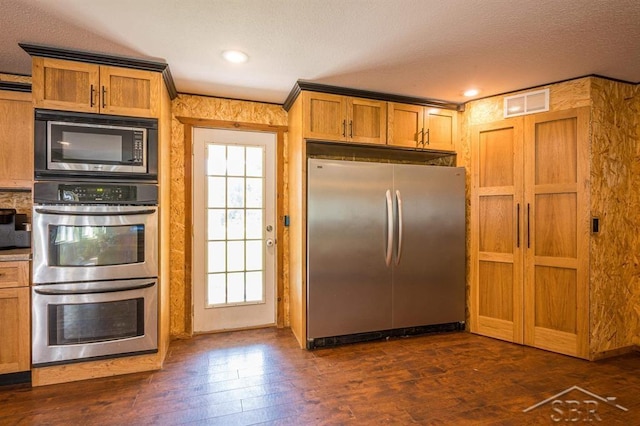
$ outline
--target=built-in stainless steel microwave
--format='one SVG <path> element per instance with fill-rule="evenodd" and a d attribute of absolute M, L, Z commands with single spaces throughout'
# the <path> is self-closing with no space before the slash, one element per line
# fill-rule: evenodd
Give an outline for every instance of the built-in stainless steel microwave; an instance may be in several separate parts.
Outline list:
<path fill-rule="evenodd" d="M 55 179 L 129 181 L 157 181 L 158 135 L 158 124 L 156 119 L 139 118 L 45 110 L 35 110 L 35 176 L 36 180 Z"/>

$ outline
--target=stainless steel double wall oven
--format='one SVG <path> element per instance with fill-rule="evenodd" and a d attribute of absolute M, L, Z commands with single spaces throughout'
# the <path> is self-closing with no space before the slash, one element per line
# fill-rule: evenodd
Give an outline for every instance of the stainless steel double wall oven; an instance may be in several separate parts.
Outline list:
<path fill-rule="evenodd" d="M 86 172 L 77 168 L 57 169 L 53 175 L 41 174 L 34 186 L 34 195 L 32 245 L 33 249 L 32 292 L 32 365 L 41 366 L 136 354 L 157 352 L 158 316 L 158 191 L 156 182 L 157 159 L 144 154 L 145 166 L 154 174 L 151 178 L 140 169 L 134 175 L 130 170 L 121 175 L 113 167 L 102 175 L 96 168 Z M 109 162 L 118 156 L 113 153 L 105 155 L 105 131 L 111 140 L 121 133 L 122 119 L 117 117 L 118 129 L 110 130 L 103 118 L 95 138 L 93 125 L 77 127 L 78 121 L 72 122 L 71 129 L 79 128 L 83 131 L 68 138 L 60 131 L 53 140 L 49 133 L 47 144 L 62 145 L 76 160 L 87 164 L 101 161 L 91 151 L 92 144 L 101 145 L 102 153 Z M 48 157 L 53 155 L 50 150 L 38 151 Z M 133 161 L 141 164 L 142 153 Z M 44 164 L 45 158 L 36 159 L 36 163 Z M 113 143 L 118 147 L 128 144 Z M 142 152 L 135 148 L 132 152 Z"/>

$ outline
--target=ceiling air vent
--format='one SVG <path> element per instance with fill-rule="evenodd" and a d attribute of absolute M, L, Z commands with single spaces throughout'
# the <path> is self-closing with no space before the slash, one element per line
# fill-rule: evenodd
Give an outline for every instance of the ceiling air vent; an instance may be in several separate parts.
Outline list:
<path fill-rule="evenodd" d="M 504 98 L 504 116 L 505 118 L 529 114 L 548 111 L 549 109 L 549 88 L 537 91 L 529 92 L 507 97 Z"/>

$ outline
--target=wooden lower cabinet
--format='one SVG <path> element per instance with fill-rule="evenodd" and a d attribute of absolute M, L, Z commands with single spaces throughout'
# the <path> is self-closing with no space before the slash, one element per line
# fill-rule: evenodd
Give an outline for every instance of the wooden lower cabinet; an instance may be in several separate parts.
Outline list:
<path fill-rule="evenodd" d="M 4 374 L 28 371 L 30 367 L 30 298 L 29 275 L 29 261 L 20 261 L 18 262 L 0 262 L 0 374 Z"/>
<path fill-rule="evenodd" d="M 471 332 L 583 358 L 589 358 L 589 243 L 589 107 L 520 117 L 474 127 L 472 131 L 471 226 Z"/>

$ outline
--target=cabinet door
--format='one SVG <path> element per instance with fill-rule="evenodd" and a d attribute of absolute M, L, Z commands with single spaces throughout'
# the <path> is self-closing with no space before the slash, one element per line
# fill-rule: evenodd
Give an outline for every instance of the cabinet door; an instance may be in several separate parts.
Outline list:
<path fill-rule="evenodd" d="M 5 91 L 0 91 L 0 188 L 32 188 L 34 175 L 33 166 L 34 157 L 33 150 L 33 107 L 30 93 L 25 93 Z"/>
<path fill-rule="evenodd" d="M 526 243 L 525 268 L 525 344 L 578 357 L 588 358 L 589 283 L 588 272 L 589 233 L 588 174 L 589 149 L 588 144 L 589 109 L 585 108 L 532 115 L 525 117 L 525 195 L 528 236 Z"/>
<path fill-rule="evenodd" d="M 359 143 L 386 144 L 387 136 L 386 125 L 387 127 L 387 106 L 386 102 L 356 98 L 347 98 L 348 124 L 348 137 L 349 141 Z"/>
<path fill-rule="evenodd" d="M 425 141 L 425 147 L 429 149 L 440 150 L 447 150 L 451 151 L 455 150 L 455 144 L 457 137 L 457 111 L 432 108 L 425 108 L 425 126 L 426 130 Z"/>
<path fill-rule="evenodd" d="M 523 249 L 525 242 L 523 238 L 523 176 L 522 119 L 518 118 L 485 125 L 475 126 L 472 131 L 472 158 L 470 235 L 471 243 L 471 295 L 470 311 L 472 332 L 517 343 L 523 343 Z"/>
<path fill-rule="evenodd" d="M 424 135 L 424 116 L 423 107 L 420 106 L 394 103 L 389 103 L 388 124 L 388 144 L 396 146 L 415 148 L 422 143 Z"/>
<path fill-rule="evenodd" d="M 344 141 L 347 139 L 346 98 L 342 96 L 320 93 L 304 92 L 303 95 L 304 138 L 334 141 Z"/>
<path fill-rule="evenodd" d="M 98 102 L 99 80 L 99 66 L 91 64 L 47 58 L 33 57 L 32 81 L 33 99 L 35 108 L 42 108 L 86 112 L 99 112 Z"/>
<path fill-rule="evenodd" d="M 102 113 L 109 114 L 144 117 L 156 117 L 159 109 L 160 79 L 160 73 L 107 66 L 100 66 L 100 109 Z"/>
<path fill-rule="evenodd" d="M 18 288 L 0 288 L 0 374 L 13 373 L 23 371 L 28 371 L 30 368 L 30 318 L 29 287 L 20 287 Z"/>

